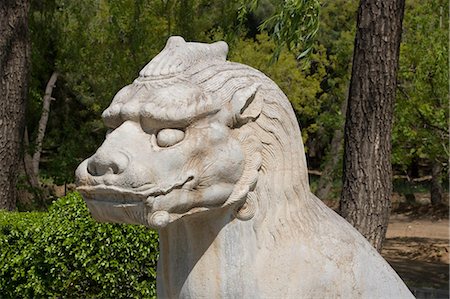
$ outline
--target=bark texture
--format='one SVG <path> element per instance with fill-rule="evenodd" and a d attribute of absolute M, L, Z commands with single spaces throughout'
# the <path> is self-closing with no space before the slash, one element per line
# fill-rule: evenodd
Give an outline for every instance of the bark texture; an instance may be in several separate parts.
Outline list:
<path fill-rule="evenodd" d="M 21 143 L 25 118 L 25 113 L 27 90 L 28 64 L 29 53 L 28 32 L 28 22 L 29 0 L 2 0 L 0 3 L 0 99 L 1 103 L 0 114 L 0 209 L 14 210 L 17 197 L 16 183 L 19 170 Z"/>
<path fill-rule="evenodd" d="M 396 76 L 397 72 L 404 6 L 404 0 L 361 0 L 358 11 L 357 24 L 352 70 L 344 135 L 344 151 L 343 188 L 340 205 L 340 214 L 361 232 L 377 250 L 381 250 L 387 229 L 390 207 L 390 199 L 392 191 L 391 146 L 391 135 L 396 86 Z"/>
<path fill-rule="evenodd" d="M 432 165 L 432 169 L 431 184 L 430 189 L 431 201 L 432 205 L 438 205 L 442 203 L 443 201 L 443 194 L 444 192 L 441 181 L 440 176 L 442 172 L 442 164 L 438 161 L 434 160 Z"/>

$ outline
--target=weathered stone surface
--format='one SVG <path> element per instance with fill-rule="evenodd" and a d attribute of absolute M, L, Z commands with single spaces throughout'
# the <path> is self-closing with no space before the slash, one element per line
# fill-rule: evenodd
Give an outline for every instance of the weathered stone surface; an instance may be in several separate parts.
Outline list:
<path fill-rule="evenodd" d="M 119 91 L 103 114 L 104 121 L 111 129 L 104 142 L 94 155 L 82 163 L 77 170 L 78 189 L 84 197 L 93 217 L 99 221 L 141 224 L 158 229 L 160 236 L 160 258 L 158 264 L 158 296 L 162 298 L 411 298 L 411 294 L 396 273 L 355 229 L 326 206 L 310 192 L 303 144 L 295 115 L 287 98 L 276 84 L 259 71 L 244 65 L 226 61 L 227 45 L 223 42 L 211 44 L 187 43 L 180 37 L 171 37 L 163 51 L 144 67 L 136 81 Z"/>

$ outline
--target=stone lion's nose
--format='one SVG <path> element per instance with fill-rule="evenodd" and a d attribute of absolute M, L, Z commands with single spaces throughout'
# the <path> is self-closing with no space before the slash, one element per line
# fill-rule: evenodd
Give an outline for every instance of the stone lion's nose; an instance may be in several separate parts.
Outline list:
<path fill-rule="evenodd" d="M 89 160 L 87 166 L 87 170 L 90 175 L 95 176 L 102 176 L 108 174 L 119 174 L 123 172 L 128 167 L 129 161 L 128 157 L 124 154 L 119 152 L 113 153 L 102 151 L 103 152 L 98 152 L 93 156 Z"/>

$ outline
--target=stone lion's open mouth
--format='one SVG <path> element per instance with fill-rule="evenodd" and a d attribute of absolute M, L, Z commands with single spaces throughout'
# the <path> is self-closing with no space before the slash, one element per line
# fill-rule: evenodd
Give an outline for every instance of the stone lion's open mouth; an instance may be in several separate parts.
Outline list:
<path fill-rule="evenodd" d="M 135 191 L 137 190 L 123 188 L 101 184 L 102 185 L 88 186 L 83 186 L 77 187 L 77 192 L 78 190 L 86 201 L 99 201 L 115 203 L 136 203 L 144 201 L 147 198 L 143 192 Z"/>
<path fill-rule="evenodd" d="M 194 176 L 190 175 L 165 186 L 158 186 L 154 184 L 145 184 L 135 188 L 126 188 L 102 184 L 94 185 L 86 185 L 77 187 L 77 189 L 83 197 L 94 219 L 100 222 L 127 223 L 134 224 L 149 225 L 147 217 L 152 211 L 152 201 L 155 197 L 167 195 L 174 190 L 179 189 L 186 188 L 189 182 L 194 181 Z"/>
<path fill-rule="evenodd" d="M 183 179 L 177 180 L 176 182 L 165 186 L 159 186 L 155 184 L 144 184 L 135 188 L 126 188 L 115 186 L 102 184 L 96 185 L 86 185 L 77 187 L 77 191 L 81 193 L 86 200 L 92 200 L 116 203 L 122 202 L 125 203 L 136 203 L 145 201 L 150 197 L 154 197 L 167 194 L 176 189 L 181 189 L 189 182 L 194 181 L 194 176 L 190 175 Z"/>

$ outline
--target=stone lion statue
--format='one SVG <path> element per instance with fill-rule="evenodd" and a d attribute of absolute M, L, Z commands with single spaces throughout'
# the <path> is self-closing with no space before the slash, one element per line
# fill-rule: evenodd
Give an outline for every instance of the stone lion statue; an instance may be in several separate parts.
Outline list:
<path fill-rule="evenodd" d="M 186 42 L 180 37 L 171 37 L 162 51 L 143 68 L 135 81 L 118 92 L 101 117 L 110 129 L 104 142 L 93 156 L 81 163 L 76 172 L 78 187 L 94 218 L 101 222 L 114 222 L 146 225 L 159 231 L 160 251 L 157 273 L 157 290 L 159 298 L 411 298 L 411 294 L 399 277 L 370 244 L 347 222 L 327 207 L 310 192 L 305 155 L 299 127 L 289 101 L 276 84 L 262 73 L 248 66 L 227 61 L 228 45 L 224 42 L 208 44 Z"/>

